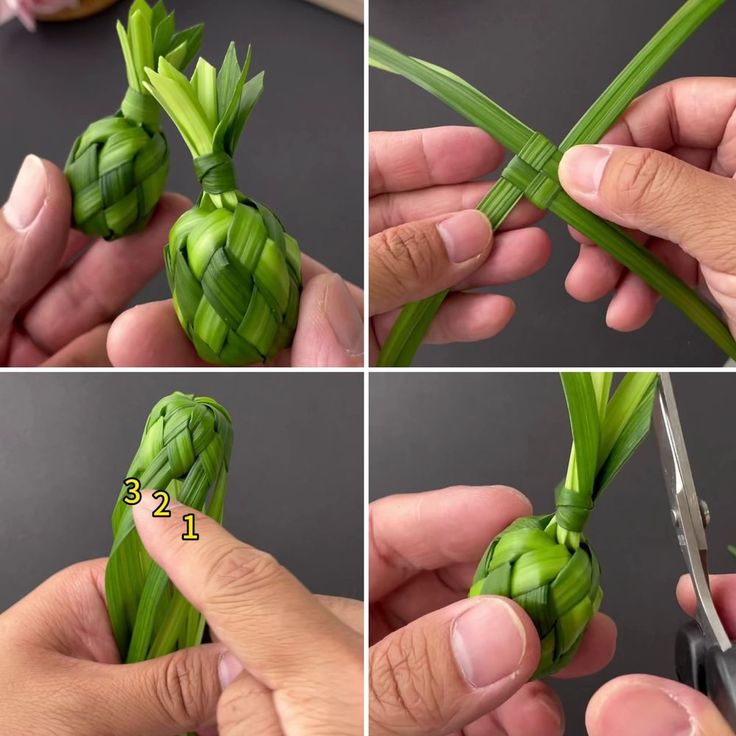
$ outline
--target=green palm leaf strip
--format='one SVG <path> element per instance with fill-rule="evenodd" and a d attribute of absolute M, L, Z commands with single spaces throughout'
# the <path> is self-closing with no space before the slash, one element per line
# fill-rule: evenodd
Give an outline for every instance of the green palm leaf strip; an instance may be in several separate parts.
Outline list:
<path fill-rule="evenodd" d="M 125 63 L 128 88 L 118 113 L 92 123 L 74 143 L 64 168 L 73 196 L 73 225 L 87 234 L 112 240 L 142 229 L 148 222 L 164 190 L 168 174 L 169 154 L 166 139 L 160 129 L 160 108 L 144 87 L 145 69 L 156 65 L 160 57 L 179 70 L 185 68 L 198 52 L 202 40 L 203 26 L 199 25 L 176 32 L 174 12 L 168 13 L 162 1 L 152 7 L 144 0 L 134 0 L 129 12 L 127 28 L 118 21 L 117 31 Z"/>
<path fill-rule="evenodd" d="M 403 54 L 377 39 L 370 39 L 369 58 L 372 66 L 404 77 L 429 92 L 469 121 L 487 132 L 516 155 L 502 173 L 499 181 L 478 206 L 497 230 L 524 195 L 539 208 L 553 213 L 591 239 L 677 307 L 731 358 L 736 357 L 736 343 L 726 325 L 712 309 L 657 259 L 636 243 L 620 228 L 596 216 L 572 200 L 560 187 L 557 173 L 562 154 L 574 145 L 597 142 L 684 42 L 723 4 L 725 0 L 688 0 L 621 73 L 579 121 L 559 147 L 525 125 L 496 103 L 456 75 L 435 65 Z M 450 290 L 404 307 L 381 351 L 378 366 L 409 366 L 431 323 Z"/>
<path fill-rule="evenodd" d="M 300 253 L 297 241 L 287 233 L 278 217 L 265 205 L 244 195 L 237 187 L 233 157 L 245 125 L 263 91 L 263 72 L 248 80 L 251 61 L 250 48 L 242 68 L 238 61 L 235 45 L 231 44 L 219 70 L 201 57 L 190 80 L 163 57 L 156 72 L 149 68 L 143 86 L 161 105 L 180 132 L 193 157 L 195 173 L 203 189 L 197 205 L 183 215 L 172 228 L 165 254 L 167 275 L 178 320 L 201 357 L 212 364 L 243 365 L 268 361 L 291 343 L 297 322 L 301 286 Z"/>
<path fill-rule="evenodd" d="M 541 678 L 558 672 L 573 659 L 588 625 L 600 606 L 603 594 L 600 582 L 600 564 L 584 533 L 584 528 L 596 501 L 648 434 L 657 385 L 657 375 L 652 373 L 627 373 L 611 397 L 613 373 L 565 373 L 561 376 L 570 419 L 572 446 L 565 479 L 555 491 L 556 510 L 554 514 L 518 519 L 492 540 L 478 566 L 469 595 L 500 595 L 512 598 L 526 610 L 536 627 L 542 644 L 541 657 L 535 677 Z"/>
<path fill-rule="evenodd" d="M 218 522 L 222 520 L 232 442 L 231 417 L 223 407 L 212 399 L 175 392 L 157 403 L 148 417 L 140 445 L 125 477 L 138 479 L 141 489 L 166 490 L 171 498 L 207 514 Z M 122 662 L 132 663 L 154 658 L 201 643 L 204 630 L 204 619 L 174 587 L 163 570 L 153 562 L 143 546 L 134 525 L 131 506 L 124 501 L 129 489 L 123 484 L 112 514 L 113 543 L 106 571 L 105 587 L 110 619 Z"/>

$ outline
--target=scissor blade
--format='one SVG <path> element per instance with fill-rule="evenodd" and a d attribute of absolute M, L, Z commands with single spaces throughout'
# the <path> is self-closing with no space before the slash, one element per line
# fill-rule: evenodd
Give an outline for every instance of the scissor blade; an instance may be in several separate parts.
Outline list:
<path fill-rule="evenodd" d="M 678 539 L 695 591 L 697 603 L 696 619 L 710 645 L 718 645 L 723 652 L 732 647 L 715 607 L 709 587 L 707 556 L 707 542 L 700 504 L 695 488 L 670 376 L 661 373 L 653 419 L 672 516 Z"/>
<path fill-rule="evenodd" d="M 700 551 L 707 552 L 707 541 L 700 510 L 700 506 L 695 487 L 671 380 L 669 374 L 661 374 L 653 418 L 655 433 L 659 446 L 660 456 L 671 509 L 673 513 L 673 521 L 680 521 L 676 525 L 680 547 L 686 547 L 684 531 L 685 525 L 691 525 L 695 543 Z"/>

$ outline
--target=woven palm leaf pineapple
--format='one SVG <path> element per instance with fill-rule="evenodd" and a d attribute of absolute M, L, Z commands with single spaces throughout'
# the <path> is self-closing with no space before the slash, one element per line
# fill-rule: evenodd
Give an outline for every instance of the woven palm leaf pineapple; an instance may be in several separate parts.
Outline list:
<path fill-rule="evenodd" d="M 139 448 L 129 468 L 127 478 L 137 479 L 141 489 L 166 490 L 171 498 L 209 515 L 218 522 L 222 520 L 232 442 L 231 418 L 227 411 L 214 400 L 176 392 L 158 401 L 149 415 Z M 131 507 L 124 499 L 130 498 L 128 485 L 123 484 L 112 517 L 114 541 L 106 570 L 106 597 L 112 626 L 122 662 L 131 663 L 162 656 L 178 649 L 193 646 L 201 642 L 204 629 L 204 619 L 173 586 L 161 568 L 153 563 L 142 544 L 134 526 Z"/>
<path fill-rule="evenodd" d="M 567 665 L 575 655 L 588 625 L 599 608 L 603 597 L 599 562 L 583 531 L 598 496 L 628 460 L 649 431 L 657 380 L 655 374 L 628 374 L 609 401 L 612 378 L 610 373 L 562 375 L 570 417 L 573 441 L 567 476 L 556 492 L 556 512 L 550 515 L 525 517 L 515 521 L 491 542 L 478 566 L 469 595 L 498 595 L 513 598 L 529 615 L 541 638 L 541 658 L 535 677 L 540 678 L 556 673 Z"/>
<path fill-rule="evenodd" d="M 118 21 L 117 28 L 127 71 L 128 89 L 117 114 L 95 121 L 74 142 L 65 167 L 73 198 L 73 225 L 87 234 L 112 240 L 140 230 L 147 224 L 165 188 L 169 166 L 169 153 L 166 139 L 160 128 L 160 107 L 142 85 L 145 67 L 154 67 L 159 57 L 167 59 L 170 64 L 178 68 L 185 68 L 199 51 L 204 27 L 199 25 L 175 33 L 175 15 L 167 12 L 162 1 L 151 7 L 143 0 L 135 0 L 130 9 L 127 29 Z"/>
<path fill-rule="evenodd" d="M 164 108 L 181 133 L 194 158 L 195 172 L 203 190 L 197 205 L 182 216 L 173 226 L 165 253 L 166 270 L 178 319 L 201 357 L 212 364 L 241 365 L 264 362 L 289 345 L 296 329 L 301 285 L 300 253 L 296 240 L 286 232 L 277 216 L 266 206 L 242 194 L 237 187 L 232 157 L 246 122 L 263 90 L 263 72 L 246 82 L 251 60 L 250 48 L 242 68 L 232 43 L 219 70 L 201 58 L 190 81 L 163 58 L 156 72 L 149 70 L 145 86 Z"/>

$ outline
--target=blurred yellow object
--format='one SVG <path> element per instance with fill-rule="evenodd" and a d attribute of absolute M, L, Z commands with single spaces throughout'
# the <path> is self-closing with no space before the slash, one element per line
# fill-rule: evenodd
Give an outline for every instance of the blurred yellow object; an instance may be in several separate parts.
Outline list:
<path fill-rule="evenodd" d="M 71 21 L 91 16 L 104 10 L 118 2 L 120 0 L 80 0 L 77 7 L 72 7 L 51 15 L 43 16 L 38 16 L 38 20 L 46 22 L 47 21 Z"/>

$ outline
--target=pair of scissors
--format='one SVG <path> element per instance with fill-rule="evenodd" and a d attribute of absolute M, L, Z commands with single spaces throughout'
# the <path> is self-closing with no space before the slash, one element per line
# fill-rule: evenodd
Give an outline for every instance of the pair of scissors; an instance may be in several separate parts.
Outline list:
<path fill-rule="evenodd" d="M 694 588 L 697 604 L 695 619 L 684 625 L 677 633 L 675 645 L 675 657 L 676 671 L 679 681 L 698 690 L 708 696 L 731 726 L 736 731 L 736 651 L 716 610 L 709 586 L 707 553 L 708 549 L 705 529 L 710 519 L 707 505 L 698 497 L 691 470 L 670 376 L 664 372 L 660 377 L 653 414 L 653 420 L 673 522 L 680 547 Z"/>

